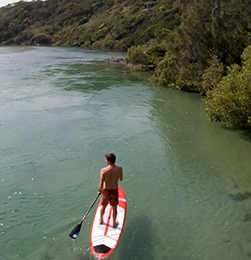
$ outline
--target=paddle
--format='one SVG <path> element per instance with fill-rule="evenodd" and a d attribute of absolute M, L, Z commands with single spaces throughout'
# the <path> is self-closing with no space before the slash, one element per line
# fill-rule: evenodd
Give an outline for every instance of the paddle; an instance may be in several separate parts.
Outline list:
<path fill-rule="evenodd" d="M 92 203 L 90 207 L 80 222 L 74 227 L 69 235 L 71 238 L 76 239 L 78 235 L 80 232 L 82 224 L 85 219 L 96 202 L 101 193 L 98 193 L 95 199 Z"/>

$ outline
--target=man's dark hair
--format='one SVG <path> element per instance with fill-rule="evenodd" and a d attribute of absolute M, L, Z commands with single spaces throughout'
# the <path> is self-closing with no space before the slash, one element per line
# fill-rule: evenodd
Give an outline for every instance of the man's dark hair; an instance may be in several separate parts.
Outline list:
<path fill-rule="evenodd" d="M 112 153 L 107 153 L 105 156 L 105 157 L 110 163 L 115 164 L 116 160 L 116 155 Z"/>

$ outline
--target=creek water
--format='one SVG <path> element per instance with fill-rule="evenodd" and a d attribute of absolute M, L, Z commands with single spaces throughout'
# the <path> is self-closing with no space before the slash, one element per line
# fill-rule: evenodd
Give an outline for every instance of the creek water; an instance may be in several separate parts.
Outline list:
<path fill-rule="evenodd" d="M 109 258 L 122 260 L 135 259 L 155 259 L 186 260 L 195 259 L 246 260 L 251 259 L 251 164 L 250 156 L 251 146 L 251 136 L 248 132 L 227 130 L 223 124 L 209 122 L 204 110 L 204 105 L 199 95 L 169 89 L 149 83 L 147 74 L 133 72 L 119 65 L 106 63 L 105 59 L 112 56 L 123 57 L 124 53 L 118 53 L 72 48 L 44 47 L 0 47 L 0 54 L 0 208 L 0 260 L 78 260 L 93 259 L 89 246 L 90 230 L 95 207 L 84 222 L 80 234 L 76 240 L 72 240 L 68 235 L 71 230 L 80 220 L 86 212 L 97 194 L 100 168 L 105 166 L 104 153 L 113 152 L 117 155 L 117 164 L 124 167 L 124 179 L 121 184 L 127 196 L 128 206 L 125 228 L 117 248 Z"/>

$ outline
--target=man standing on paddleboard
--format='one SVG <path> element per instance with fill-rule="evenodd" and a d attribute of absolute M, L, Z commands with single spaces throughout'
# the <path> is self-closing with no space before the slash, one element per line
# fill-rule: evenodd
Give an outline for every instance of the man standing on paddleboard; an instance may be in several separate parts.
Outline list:
<path fill-rule="evenodd" d="M 102 193 L 101 202 L 100 218 L 99 223 L 102 224 L 103 222 L 103 218 L 107 204 L 110 200 L 110 203 L 113 208 L 113 227 L 116 228 L 119 224 L 116 220 L 117 215 L 118 195 L 118 181 L 122 181 L 123 177 L 123 170 L 121 166 L 119 166 L 115 165 L 116 159 L 116 155 L 112 153 L 109 153 L 105 155 L 107 166 L 107 167 L 102 168 L 100 172 L 100 180 L 98 188 L 98 193 Z"/>

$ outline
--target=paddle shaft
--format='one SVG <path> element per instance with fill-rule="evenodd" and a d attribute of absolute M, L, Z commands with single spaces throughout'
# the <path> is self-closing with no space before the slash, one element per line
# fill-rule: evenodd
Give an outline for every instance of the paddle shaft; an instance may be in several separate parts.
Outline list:
<path fill-rule="evenodd" d="M 71 238 L 76 239 L 81 229 L 82 224 L 85 219 L 94 205 L 101 193 L 98 193 L 95 199 L 92 203 L 90 207 L 82 219 L 79 224 L 78 224 L 74 227 L 69 235 Z"/>
<path fill-rule="evenodd" d="M 99 197 L 101 193 L 98 193 L 95 199 L 92 203 L 90 207 L 82 219 L 79 224 L 82 224 L 85 219 L 88 215 L 94 205 Z"/>

